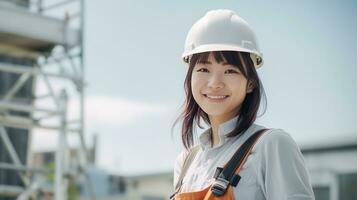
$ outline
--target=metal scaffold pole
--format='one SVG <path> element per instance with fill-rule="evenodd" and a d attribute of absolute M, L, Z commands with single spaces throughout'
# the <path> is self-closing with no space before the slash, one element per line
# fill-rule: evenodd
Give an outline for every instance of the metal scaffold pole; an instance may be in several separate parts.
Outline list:
<path fill-rule="evenodd" d="M 61 125 L 61 129 L 59 130 L 58 141 L 57 149 L 55 157 L 56 166 L 55 167 L 55 200 L 65 200 L 67 199 L 66 194 L 67 184 L 65 179 L 64 178 L 65 172 L 66 174 L 67 158 L 66 152 L 67 148 L 66 124 L 67 118 L 66 120 L 67 110 L 67 102 L 68 98 L 65 90 L 62 90 L 60 94 L 60 103 L 61 117 L 60 121 Z"/>

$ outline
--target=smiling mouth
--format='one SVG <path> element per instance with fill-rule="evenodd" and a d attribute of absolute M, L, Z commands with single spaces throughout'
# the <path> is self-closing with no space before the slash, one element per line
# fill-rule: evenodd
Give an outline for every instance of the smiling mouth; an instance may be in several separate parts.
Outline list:
<path fill-rule="evenodd" d="M 213 95 L 203 94 L 203 97 L 204 95 L 207 99 L 215 101 L 221 101 L 229 97 L 229 95 Z"/>

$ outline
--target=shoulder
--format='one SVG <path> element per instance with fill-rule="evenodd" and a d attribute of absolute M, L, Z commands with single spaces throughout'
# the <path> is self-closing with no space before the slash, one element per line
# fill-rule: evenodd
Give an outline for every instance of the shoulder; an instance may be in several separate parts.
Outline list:
<path fill-rule="evenodd" d="M 188 150 L 184 149 L 176 156 L 175 163 L 175 168 L 177 167 L 181 168 L 183 164 L 185 159 L 187 156 L 189 152 Z"/>
<path fill-rule="evenodd" d="M 263 133 L 263 134 L 259 140 L 258 140 L 256 145 L 261 147 L 262 148 L 276 147 L 283 148 L 288 148 L 288 149 L 292 147 L 297 148 L 298 146 L 297 144 L 290 134 L 282 129 L 270 129 Z"/>
<path fill-rule="evenodd" d="M 304 161 L 303 156 L 299 147 L 295 141 L 289 133 L 281 129 L 271 129 L 266 131 L 257 142 L 255 146 L 255 150 L 258 154 L 260 161 L 263 165 L 272 164 L 276 165 L 280 163 L 286 165 L 283 163 L 303 163 Z"/>
<path fill-rule="evenodd" d="M 193 150 L 198 150 L 199 147 L 197 145 L 189 150 L 183 149 L 176 158 L 175 160 L 174 169 L 174 187 L 176 187 L 179 177 L 181 173 L 185 173 L 186 172 L 182 172 L 183 168 L 185 164 L 185 162 L 187 158 L 192 151 Z"/>
<path fill-rule="evenodd" d="M 176 187 L 179 176 L 181 173 L 182 168 L 184 161 L 188 154 L 188 151 L 184 149 L 184 150 L 181 151 L 176 158 L 174 163 L 173 186 Z"/>
<path fill-rule="evenodd" d="M 199 146 L 198 145 L 193 147 L 189 150 L 183 149 L 178 155 L 175 160 L 175 168 L 177 169 L 181 169 L 187 157 L 191 151 L 197 148 L 199 148 Z"/>
<path fill-rule="evenodd" d="M 289 133 L 281 129 L 270 129 L 261 136 L 256 146 L 256 150 L 258 153 L 258 161 L 256 166 L 258 181 L 261 186 L 263 192 L 268 199 L 282 199 L 282 197 L 286 197 L 288 199 L 295 199 L 299 197 L 306 199 L 313 199 L 313 193 L 308 172 L 305 163 L 304 158 L 297 144 Z"/>

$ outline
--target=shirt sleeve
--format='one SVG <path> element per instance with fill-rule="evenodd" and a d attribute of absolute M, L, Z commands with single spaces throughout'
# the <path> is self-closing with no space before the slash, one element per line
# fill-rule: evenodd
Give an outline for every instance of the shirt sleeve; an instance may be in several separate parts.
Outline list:
<path fill-rule="evenodd" d="M 315 200 L 310 181 L 310 177 L 306 168 L 303 156 L 297 144 L 290 135 L 282 130 L 278 129 L 267 133 L 261 137 L 262 140 L 259 148 L 260 162 L 260 166 L 257 173 L 259 177 L 261 188 L 267 200 Z"/>
<path fill-rule="evenodd" d="M 174 168 L 173 185 L 174 189 L 176 185 L 181 172 L 182 167 L 185 159 L 188 153 L 186 152 L 188 151 L 182 151 L 177 157 L 175 161 Z"/>

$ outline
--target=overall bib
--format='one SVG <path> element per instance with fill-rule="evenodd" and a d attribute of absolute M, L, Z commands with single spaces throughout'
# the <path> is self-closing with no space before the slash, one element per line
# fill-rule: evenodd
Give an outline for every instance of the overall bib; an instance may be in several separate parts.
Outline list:
<path fill-rule="evenodd" d="M 198 147 L 194 148 L 187 156 L 182 169 L 182 173 L 181 173 L 176 186 L 176 192 L 169 198 L 176 200 L 235 200 L 232 186 L 237 186 L 240 179 L 239 173 L 242 167 L 246 161 L 254 145 L 259 138 L 267 129 L 263 129 L 254 133 L 236 152 L 227 164 L 222 168 L 217 168 L 214 176 L 215 182 L 207 187 L 199 191 L 180 193 L 183 178 L 188 168 L 195 156 L 198 151 Z"/>

